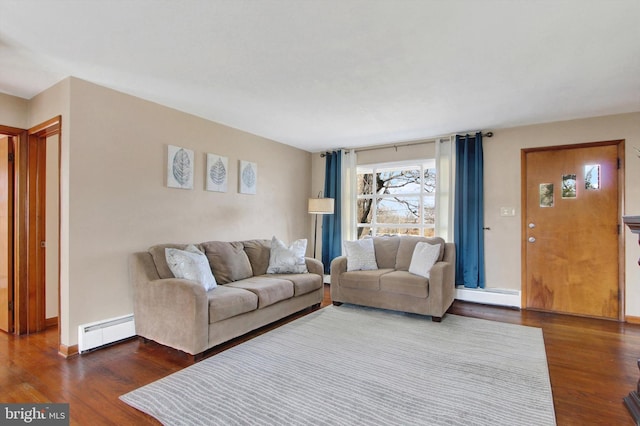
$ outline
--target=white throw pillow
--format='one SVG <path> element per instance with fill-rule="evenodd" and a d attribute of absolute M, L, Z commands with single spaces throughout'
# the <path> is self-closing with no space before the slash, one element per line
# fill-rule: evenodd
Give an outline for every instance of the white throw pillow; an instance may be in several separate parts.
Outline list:
<path fill-rule="evenodd" d="M 344 243 L 347 259 L 347 271 L 366 270 L 377 270 L 378 267 L 375 255 L 374 245 L 372 237 L 359 240 L 351 241 L 345 241 Z"/>
<path fill-rule="evenodd" d="M 425 242 L 418 242 L 415 247 L 409 268 L 409 272 L 413 274 L 428 278 L 430 277 L 430 270 L 436 262 L 440 253 L 440 244 L 433 245 Z"/>
<path fill-rule="evenodd" d="M 294 241 L 288 248 L 284 242 L 274 236 L 271 242 L 271 246 L 269 264 L 267 271 L 268 274 L 295 273 L 308 273 L 305 259 L 307 240 L 301 239 Z"/>
<path fill-rule="evenodd" d="M 217 283 L 213 275 L 207 258 L 205 254 L 198 250 L 192 243 L 183 250 L 172 248 L 165 248 L 165 254 L 166 260 L 169 267 L 175 277 L 198 282 L 201 285 L 208 291 L 216 287 Z"/>

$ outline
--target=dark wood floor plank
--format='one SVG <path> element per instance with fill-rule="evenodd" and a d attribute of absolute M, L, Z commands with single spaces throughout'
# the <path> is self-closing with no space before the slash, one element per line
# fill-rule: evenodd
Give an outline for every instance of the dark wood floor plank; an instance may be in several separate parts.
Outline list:
<path fill-rule="evenodd" d="M 155 343 L 133 339 L 102 349 L 65 360 L 57 354 L 57 330 L 49 329 L 42 333 L 18 337 L 0 333 L 0 402 L 69 402 L 72 425 L 102 425 L 117 424 L 156 425 L 158 421 L 120 402 L 118 396 L 193 364 L 194 360 L 191 356 Z M 635 388 L 638 380 L 637 360 L 640 356 L 640 326 L 609 321 L 459 302 L 455 302 L 449 312 L 458 315 L 542 328 L 543 332 L 558 425 L 634 425 L 632 420 L 622 402 L 622 398 Z M 311 312 L 308 310 L 211 350 L 204 357 L 209 357 Z M 322 307 L 331 304 L 328 285 Z"/>

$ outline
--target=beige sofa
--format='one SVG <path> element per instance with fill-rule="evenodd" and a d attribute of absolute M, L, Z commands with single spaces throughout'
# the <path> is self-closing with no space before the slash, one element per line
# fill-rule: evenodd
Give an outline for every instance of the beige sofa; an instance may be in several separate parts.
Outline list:
<path fill-rule="evenodd" d="M 455 244 L 446 242 L 441 238 L 426 238 L 406 236 L 373 237 L 377 269 L 348 271 L 346 255 L 334 259 L 331 264 L 331 297 L 334 304 L 348 303 L 392 310 L 401 311 L 431 316 L 433 321 L 440 322 L 454 300 L 455 290 Z M 421 241 L 433 244 L 441 244 L 440 253 L 427 278 L 408 272 L 416 244 Z"/>
<path fill-rule="evenodd" d="M 195 281 L 174 278 L 165 258 L 165 248 L 185 249 L 187 245 L 175 244 L 156 245 L 144 252 L 133 253 L 130 259 L 130 273 L 133 286 L 135 327 L 137 335 L 194 355 L 199 354 L 212 347 L 314 305 L 319 306 L 323 298 L 323 264 L 315 259 L 305 258 L 308 273 L 288 274 L 268 274 L 271 244 L 269 240 L 251 240 L 238 242 L 206 242 L 195 246 L 206 255 L 218 286 L 208 291 Z"/>

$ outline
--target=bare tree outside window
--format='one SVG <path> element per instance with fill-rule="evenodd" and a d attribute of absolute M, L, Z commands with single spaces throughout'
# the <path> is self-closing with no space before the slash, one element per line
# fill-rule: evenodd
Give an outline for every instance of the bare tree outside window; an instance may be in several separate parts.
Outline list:
<path fill-rule="evenodd" d="M 368 235 L 383 235 L 387 234 L 402 235 L 421 235 L 426 236 L 433 235 L 435 220 L 436 171 L 431 162 L 425 160 L 424 164 L 405 165 L 393 167 L 382 165 L 358 168 L 357 180 L 358 198 L 357 203 L 358 213 L 358 238 L 362 238 Z"/>

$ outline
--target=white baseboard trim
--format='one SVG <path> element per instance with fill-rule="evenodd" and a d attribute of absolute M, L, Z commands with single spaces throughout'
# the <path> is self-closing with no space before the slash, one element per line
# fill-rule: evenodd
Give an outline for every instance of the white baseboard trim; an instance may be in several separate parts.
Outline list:
<path fill-rule="evenodd" d="M 514 307 L 521 309 L 521 292 L 517 290 L 497 289 L 493 288 L 477 289 L 471 289 L 458 286 L 456 289 L 455 299 L 465 301 L 484 304 Z"/>

